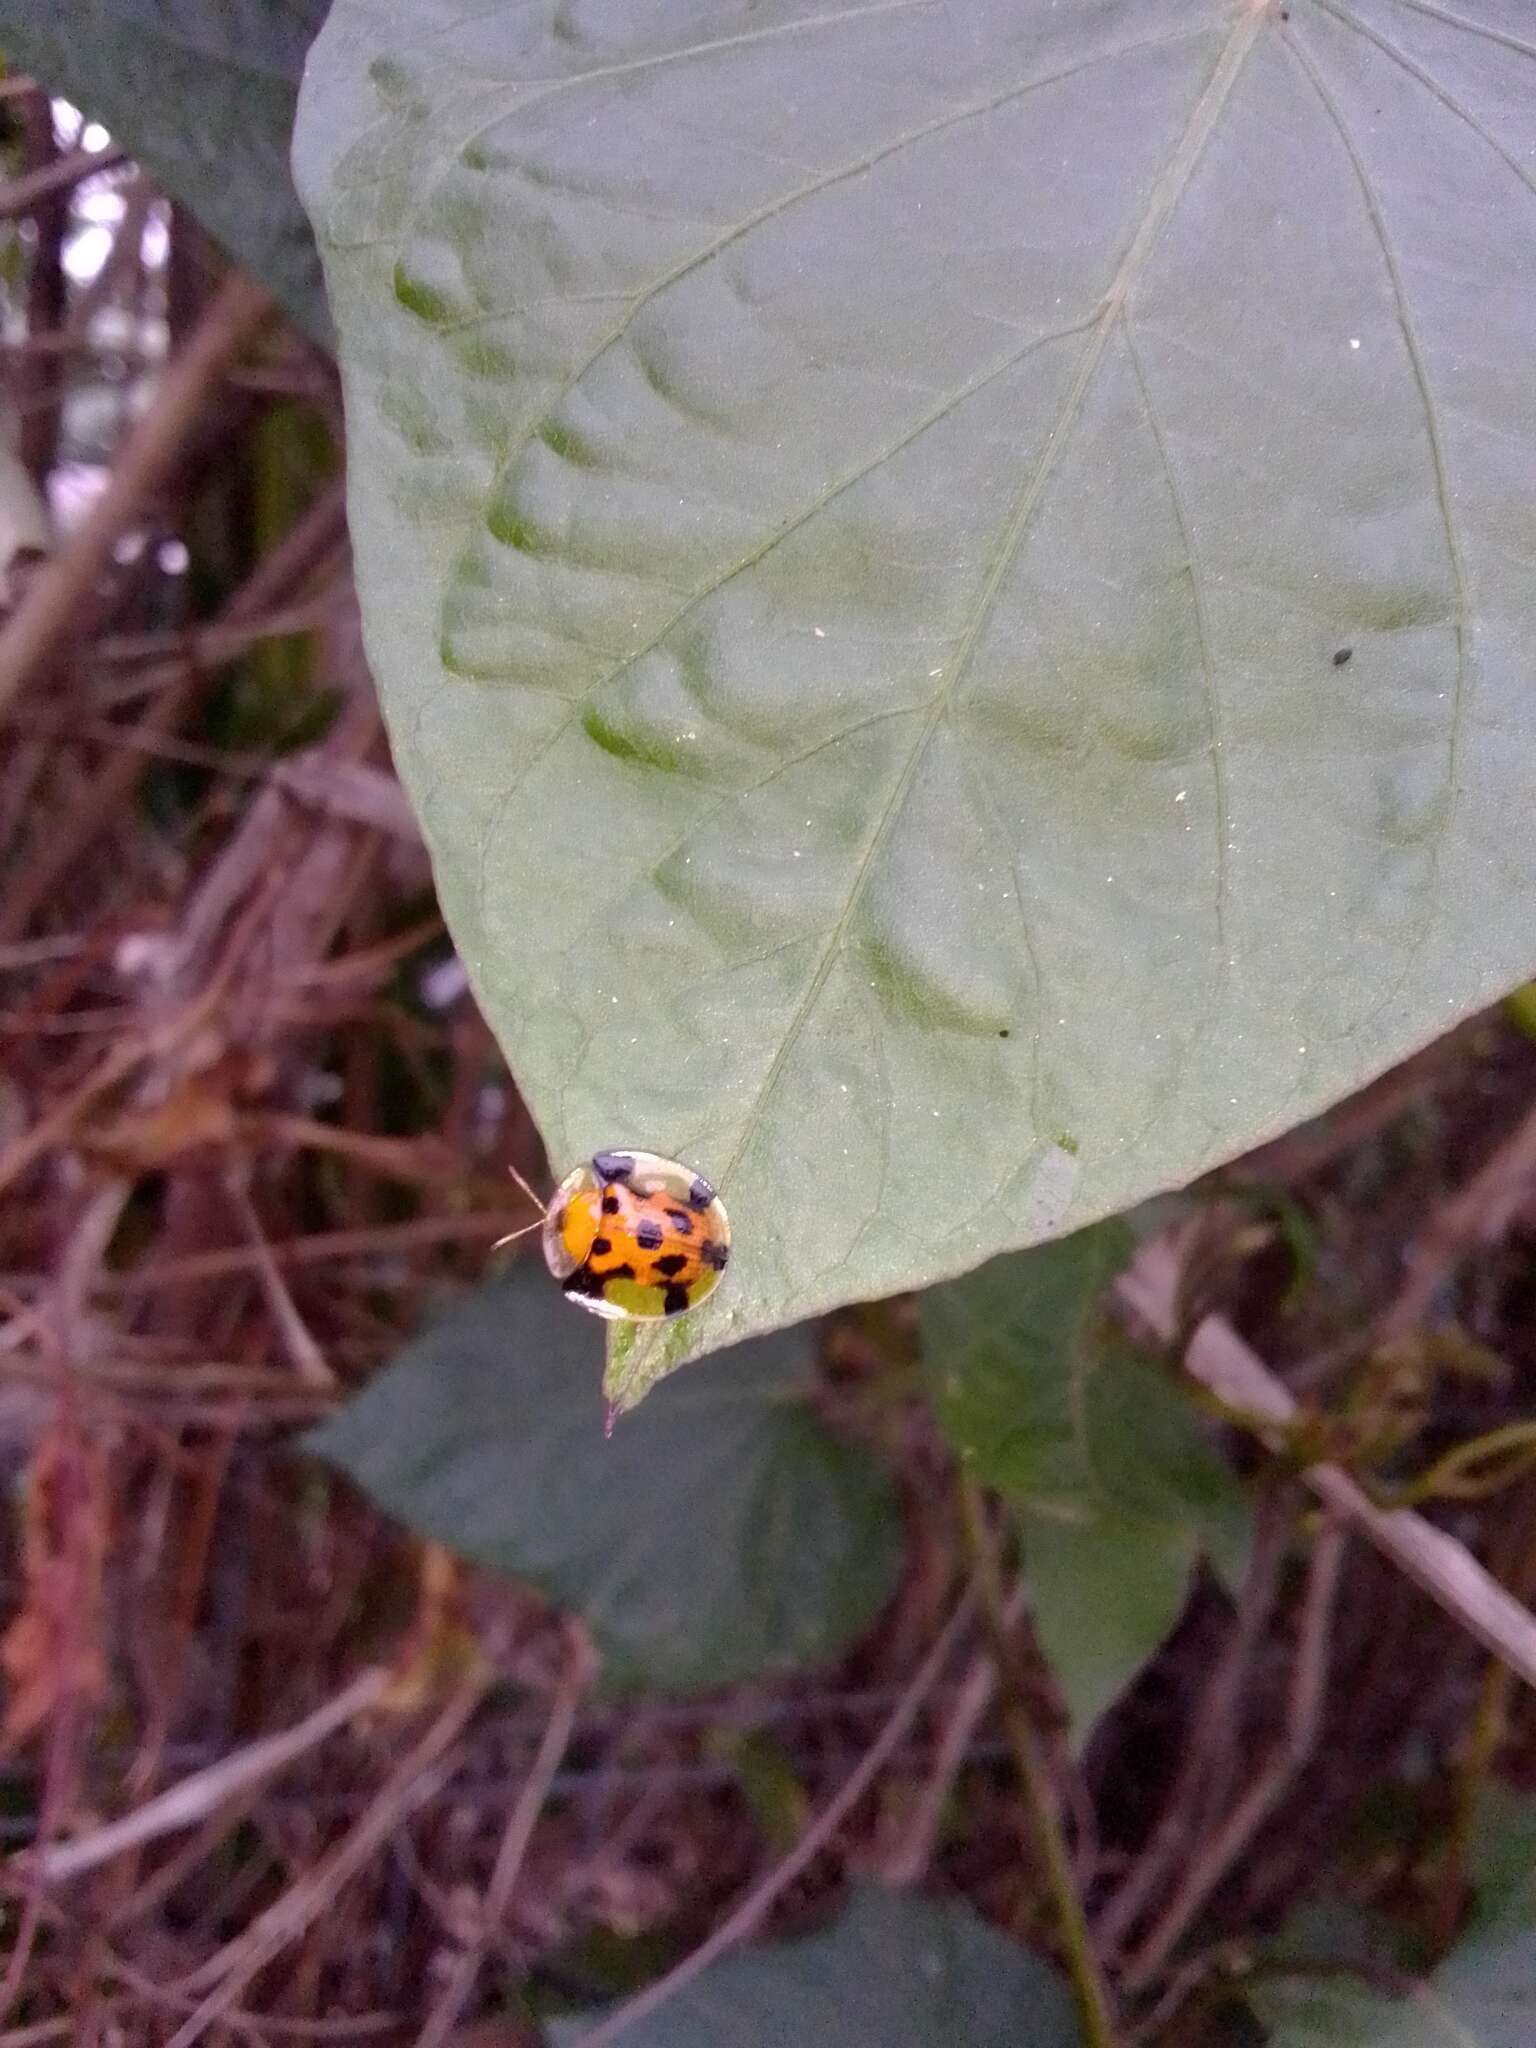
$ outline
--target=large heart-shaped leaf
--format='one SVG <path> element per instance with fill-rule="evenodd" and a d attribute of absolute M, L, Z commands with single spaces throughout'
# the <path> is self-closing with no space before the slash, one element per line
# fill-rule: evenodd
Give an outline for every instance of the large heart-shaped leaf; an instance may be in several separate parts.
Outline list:
<path fill-rule="evenodd" d="M 1006 1939 L 957 1901 L 935 1902 L 863 1885 L 837 1921 L 824 1932 L 726 1957 L 622 2035 L 629 2048 L 775 2048 L 781 2043 L 849 2041 L 861 2048 L 1076 2048 L 1081 2038 L 1065 1983 L 1043 1960 Z M 553 2022 L 546 2030 L 552 2048 L 575 2048 L 599 2015 Z"/>
<path fill-rule="evenodd" d="M 1167 1636 L 1184 1607 L 1193 1563 L 1206 1554 L 1230 1583 L 1243 1571 L 1250 1535 L 1250 1512 L 1237 1478 L 1204 1437 L 1191 1407 L 1156 1369 L 1106 1338 L 1096 1319 L 1104 1288 L 1129 1259 L 1133 1236 L 1126 1225 L 1112 1221 L 1020 1255 L 994 1260 L 968 1277 L 930 1290 L 922 1300 L 923 1371 L 936 1416 L 967 1472 L 1002 1495 L 1019 1517 L 1034 1625 L 1080 1742 Z"/>
<path fill-rule="evenodd" d="M 602 1680 L 614 1689 L 692 1690 L 801 1667 L 834 1656 L 870 1623 L 893 1591 L 901 1555 L 901 1526 L 890 1479 L 869 1452 L 831 1436 L 808 1403 L 812 1359 L 805 1332 L 777 1334 L 733 1350 L 669 1388 L 655 1404 L 606 1437 L 599 1386 L 603 1346 L 597 1321 L 571 1307 L 542 1270 L 529 1265 L 468 1295 L 308 1439 L 309 1447 L 342 1466 L 386 1509 L 480 1563 L 527 1578 L 586 1621 L 602 1657 Z"/>
<path fill-rule="evenodd" d="M 688 1352 L 858 1296 L 924 1283 L 1132 1202 L 1323 1106 L 1536 967 L 1536 735 L 1529 651 L 1536 637 L 1536 25 L 1518 0 L 928 0 L 603 0 L 486 7 L 477 0 L 336 0 L 301 96 L 297 162 L 342 332 L 356 547 L 370 649 L 464 959 L 561 1166 L 599 1145 L 641 1143 L 689 1159 L 722 1185 L 737 1231 L 733 1281 L 624 1368 L 626 1399 Z"/>
<path fill-rule="evenodd" d="M 328 345 L 331 330 L 313 238 L 293 187 L 288 161 L 298 84 L 306 49 L 325 16 L 326 0 L 85 0 L 0 0 L 0 53 L 100 121 L 241 262 L 262 279 L 301 328 Z"/>

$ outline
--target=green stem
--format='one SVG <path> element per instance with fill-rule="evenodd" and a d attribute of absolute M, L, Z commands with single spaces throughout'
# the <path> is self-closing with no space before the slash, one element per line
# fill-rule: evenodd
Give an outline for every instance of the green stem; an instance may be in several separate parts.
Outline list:
<path fill-rule="evenodd" d="M 981 1490 L 963 1471 L 957 1476 L 961 1522 L 984 1627 L 997 1674 L 999 1703 L 1006 1733 L 1015 1760 L 1036 1849 L 1042 1863 L 1056 1913 L 1059 1937 L 1078 2006 L 1085 2048 L 1117 2048 L 1118 2037 L 1108 1988 L 1093 1943 L 1062 1830 L 1045 1750 L 1030 1713 L 1027 1690 L 1018 1673 L 1004 1615 L 1004 1599 Z"/>
<path fill-rule="evenodd" d="M 1536 1423 L 1523 1421 L 1505 1425 L 1477 1438 L 1453 1446 L 1420 1475 L 1396 1492 L 1396 1504 L 1409 1505 L 1430 1499 L 1478 1499 L 1509 1485 L 1536 1461 Z"/>

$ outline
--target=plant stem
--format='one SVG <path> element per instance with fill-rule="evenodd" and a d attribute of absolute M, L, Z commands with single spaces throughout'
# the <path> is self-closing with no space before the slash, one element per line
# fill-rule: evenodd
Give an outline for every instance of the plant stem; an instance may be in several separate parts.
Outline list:
<path fill-rule="evenodd" d="M 1085 2048 L 1115 2048 L 1118 2037 L 1108 1987 L 1093 1944 L 1061 1826 L 1045 1752 L 1029 1708 L 1027 1692 L 1018 1672 L 1004 1617 L 1004 1599 L 981 1490 L 963 1471 L 957 1478 L 961 1522 L 984 1627 L 998 1675 L 998 1697 L 1008 1741 L 1013 1752 L 1033 1836 L 1056 1911 L 1058 1933 L 1079 2010 Z"/>

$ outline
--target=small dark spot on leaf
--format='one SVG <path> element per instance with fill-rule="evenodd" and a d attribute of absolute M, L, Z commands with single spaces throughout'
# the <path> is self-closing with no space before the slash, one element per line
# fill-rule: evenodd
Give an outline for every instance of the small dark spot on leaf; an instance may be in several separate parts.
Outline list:
<path fill-rule="evenodd" d="M 1010 1037 L 1010 1032 L 1008 1028 L 1001 1028 L 997 1034 L 1000 1039 L 1006 1039 Z"/>
<path fill-rule="evenodd" d="M 1340 668 L 1346 665 L 1352 658 L 1352 648 L 1344 647 L 1337 650 L 1332 657 L 1333 666 Z"/>

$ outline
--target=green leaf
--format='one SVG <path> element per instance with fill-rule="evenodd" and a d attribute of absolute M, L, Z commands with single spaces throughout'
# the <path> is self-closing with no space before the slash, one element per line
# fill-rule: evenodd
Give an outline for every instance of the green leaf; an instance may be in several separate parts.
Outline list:
<path fill-rule="evenodd" d="M 1468 1926 L 1485 1932 L 1506 1923 L 1531 1924 L 1536 1906 L 1536 1798 L 1518 1795 L 1497 1782 L 1484 1787 L 1477 1806 L 1469 1856 L 1475 1898 Z"/>
<path fill-rule="evenodd" d="M 1416 1985 L 1403 1998 L 1391 1998 L 1345 1980 L 1330 1979 L 1267 1984 L 1252 1995 L 1255 2009 L 1269 2027 L 1269 2048 L 1527 2048 L 1536 2035 L 1536 1934 L 1527 1925 L 1463 1942 L 1433 1977 Z"/>
<path fill-rule="evenodd" d="M 770 2043 L 850 2041 L 860 2048 L 1077 2048 L 1080 2038 L 1068 1992 L 1054 1969 L 977 1918 L 967 1907 L 864 1886 L 856 1889 L 840 1918 L 827 1931 L 725 1957 L 624 2033 L 625 2048 L 770 2048 Z M 601 2014 L 548 2023 L 550 2048 L 573 2048 Z"/>
<path fill-rule="evenodd" d="M 1101 1715 L 1111 1707 L 1172 1631 L 1183 1611 L 1197 1547 L 1187 1529 L 1104 1515 L 1086 1523 L 1062 1522 L 1027 1513 L 1020 1517 L 1034 1628 L 1065 1705 L 1075 1748 L 1082 1747 Z"/>
<path fill-rule="evenodd" d="M 1527 2048 L 1536 2035 L 1536 1802 L 1517 1800 L 1496 1789 L 1484 1800 L 1474 1851 L 1476 1899 L 1466 1932 L 1437 1970 L 1396 1999 L 1345 1977 L 1297 1975 L 1259 1981 L 1249 1997 L 1268 2029 L 1270 2048 Z M 1344 1922 L 1346 1942 L 1354 1930 Z"/>
<path fill-rule="evenodd" d="M 990 1264 L 961 1280 L 929 1291 L 921 1303 L 924 1378 L 940 1425 L 968 1472 L 1009 1501 L 1020 1519 L 1035 1625 L 1080 1739 L 1162 1642 L 1182 1611 L 1192 1564 L 1204 1552 L 1231 1583 L 1241 1576 L 1247 1554 L 1250 1515 L 1239 1482 L 1203 1434 L 1193 1409 L 1161 1372 L 1107 1340 L 1097 1317 L 1103 1290 L 1128 1259 L 1132 1233 L 1116 1221 Z"/>
<path fill-rule="evenodd" d="M 1525 0 L 946 0 L 663 0 L 488 9 L 469 0 L 337 0 L 308 67 L 295 158 L 327 266 L 347 388 L 353 523 L 368 645 L 458 946 L 559 1166 L 626 1142 L 689 1159 L 722 1188 L 736 1229 L 731 1282 L 687 1320 L 624 1344 L 613 1386 L 629 1400 L 692 1352 L 847 1301 L 922 1285 L 1137 1202 L 1323 1107 L 1536 969 L 1529 650 L 1536 636 L 1536 295 L 1536 45 Z"/>
<path fill-rule="evenodd" d="M 740 1790 L 764 1843 L 776 1854 L 786 1854 L 799 1841 L 811 1819 L 811 1802 L 794 1763 L 782 1745 L 764 1730 L 720 1726 L 707 1731 L 703 1740 L 706 1754 L 731 1766 L 736 1773 Z"/>
<path fill-rule="evenodd" d="M 605 1439 L 597 1320 L 573 1309 L 547 1275 L 527 1264 L 465 1297 L 306 1442 L 346 1471 L 384 1508 L 475 1561 L 529 1580 L 591 1627 L 608 1687 L 687 1691 L 795 1668 L 834 1656 L 867 1627 L 893 1590 L 900 1560 L 900 1527 L 890 1480 L 868 1452 L 832 1437 L 807 1404 L 812 1359 L 804 1330 L 746 1344 L 691 1372 Z"/>
<path fill-rule="evenodd" d="M 924 1377 L 936 1414 L 956 1453 L 978 1481 L 1006 1493 L 1014 1502 L 1069 1516 L 1080 1513 L 1094 1474 L 1086 1394 L 1102 1361 L 1094 1326 L 1104 1289 L 1129 1260 L 1132 1240 L 1126 1227 L 1116 1220 L 1024 1254 L 993 1261 L 962 1280 L 929 1290 L 919 1303 Z"/>
<path fill-rule="evenodd" d="M 197 0 L 196 6 L 168 6 L 159 0 L 0 0 L 0 47 L 10 61 L 102 123 L 172 197 L 183 203 L 234 258 L 261 279 L 300 327 L 327 347 L 333 337 L 313 238 L 293 186 L 289 155 L 298 85 L 307 48 L 325 16 L 327 0 Z"/>

